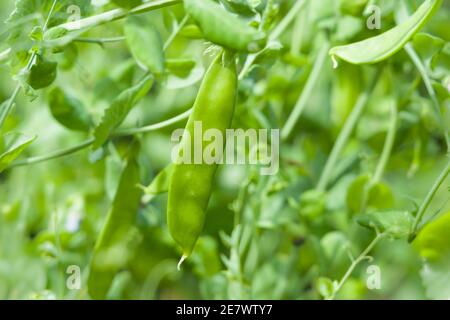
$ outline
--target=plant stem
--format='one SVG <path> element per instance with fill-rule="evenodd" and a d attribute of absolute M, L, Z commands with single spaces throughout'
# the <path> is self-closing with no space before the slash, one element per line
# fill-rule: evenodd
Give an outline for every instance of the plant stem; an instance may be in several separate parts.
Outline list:
<path fill-rule="evenodd" d="M 435 195 L 450 173 L 450 160 L 437 179 L 433 186 L 425 198 L 419 209 L 414 222 L 411 233 L 409 237 L 409 242 L 412 242 L 415 238 L 418 232 L 419 225 L 423 218 L 425 214 Z"/>
<path fill-rule="evenodd" d="M 102 45 L 106 43 L 110 43 L 119 42 L 125 40 L 125 37 L 123 36 L 119 36 L 121 37 L 102 38 L 78 38 L 74 39 L 75 42 L 88 43 L 93 43 L 97 44 Z"/>
<path fill-rule="evenodd" d="M 7 49 L 1 52 L 0 53 L 0 62 L 2 62 L 2 61 L 7 59 L 8 58 L 10 53 L 11 53 L 11 48 L 7 48 Z"/>
<path fill-rule="evenodd" d="M 381 179 L 388 161 L 390 157 L 393 147 L 395 139 L 397 126 L 398 114 L 396 105 L 393 105 L 391 112 L 391 117 L 389 126 L 387 134 L 382 153 L 371 181 L 371 185 L 378 183 Z"/>
<path fill-rule="evenodd" d="M 322 68 L 326 59 L 329 48 L 329 44 L 325 43 L 319 52 L 311 72 L 305 85 L 304 89 L 300 95 L 298 100 L 286 123 L 281 132 L 281 137 L 283 140 L 287 139 L 290 135 L 303 111 L 307 104 L 321 73 Z"/>
<path fill-rule="evenodd" d="M 390 157 L 395 139 L 397 126 L 397 120 L 398 116 L 396 104 L 392 106 L 391 113 L 391 117 L 389 126 L 384 145 L 383 150 L 374 173 L 372 177 L 369 182 L 365 185 L 362 198 L 361 205 L 361 212 L 365 211 L 367 207 L 369 199 L 369 194 L 372 187 L 378 183 L 381 179 L 383 175 L 385 168 Z"/>
<path fill-rule="evenodd" d="M 8 101 L 5 105 L 3 110 L 0 110 L 0 130 L 3 126 L 5 121 L 11 112 L 14 106 L 14 103 L 22 87 L 19 83 L 15 88 L 12 95 L 11 96 Z M 35 60 L 36 56 L 36 52 L 33 52 L 31 56 L 25 69 L 30 70 Z"/>
<path fill-rule="evenodd" d="M 179 32 L 185 25 L 189 19 L 189 17 L 187 14 L 181 21 L 178 25 L 173 31 L 164 44 L 163 49 L 165 51 L 166 51 L 173 41 Z"/>
<path fill-rule="evenodd" d="M 352 111 L 346 121 L 334 145 L 318 183 L 316 190 L 324 192 L 328 185 L 329 180 L 332 175 L 332 172 L 336 165 L 337 160 L 350 137 L 357 123 L 367 104 L 369 98 L 377 83 L 381 73 L 382 72 L 378 70 L 370 85 L 359 97 Z"/>
<path fill-rule="evenodd" d="M 132 14 L 138 14 L 182 3 L 182 0 L 159 0 L 145 3 L 129 10 L 121 8 L 116 9 L 105 12 L 94 16 L 88 17 L 83 19 L 62 24 L 57 27 L 62 27 L 69 31 L 73 31 L 90 27 L 94 27 L 112 21 L 120 19 Z"/>
<path fill-rule="evenodd" d="M 326 300 L 332 300 L 334 299 L 336 295 L 341 289 L 353 272 L 356 267 L 365 259 L 367 259 L 367 257 L 370 252 L 379 241 L 384 235 L 383 233 L 378 233 L 377 235 L 361 254 L 354 260 L 353 259 L 352 263 L 349 268 L 336 287 L 335 289 L 334 287 L 333 294 Z"/>
<path fill-rule="evenodd" d="M 428 93 L 431 99 L 436 112 L 439 118 L 439 121 L 442 128 L 447 147 L 447 151 L 450 152 L 450 138 L 448 128 L 445 126 L 441 109 L 436 93 L 433 87 L 432 83 L 425 66 L 416 52 L 410 43 L 405 45 L 405 50 L 409 56 L 416 67 L 422 78 Z"/>
<path fill-rule="evenodd" d="M 192 108 L 185 112 L 167 120 L 154 124 L 138 128 L 134 128 L 126 129 L 119 130 L 114 133 L 113 136 L 114 137 L 128 136 L 142 133 L 146 133 L 152 131 L 156 131 L 156 130 L 164 128 L 181 121 L 188 118 L 192 112 Z"/>
<path fill-rule="evenodd" d="M 14 102 L 21 89 L 21 85 L 17 85 L 14 90 L 12 95 L 4 106 L 2 110 L 0 110 L 0 129 L 2 128 L 5 121 L 8 116 L 13 108 Z M 3 106 L 2 104 L 0 107 Z"/>
<path fill-rule="evenodd" d="M 88 147 L 93 144 L 95 138 L 91 138 L 75 146 L 55 151 L 45 155 L 41 156 L 33 157 L 18 161 L 11 164 L 8 168 L 23 166 L 39 163 L 54 159 L 59 158 L 75 153 Z M 157 130 L 171 125 L 176 123 L 189 117 L 189 116 L 193 109 L 189 109 L 189 110 L 179 115 L 167 120 L 151 125 L 139 128 L 124 129 L 117 131 L 111 135 L 111 138 L 116 137 L 129 136 L 141 133 L 145 133 Z"/>
<path fill-rule="evenodd" d="M 293 20 L 300 11 L 304 5 L 306 1 L 307 0 L 297 0 L 293 7 L 290 10 L 284 17 L 280 23 L 277 26 L 271 33 L 269 37 L 270 40 L 273 40 L 279 38 L 279 37 Z"/>

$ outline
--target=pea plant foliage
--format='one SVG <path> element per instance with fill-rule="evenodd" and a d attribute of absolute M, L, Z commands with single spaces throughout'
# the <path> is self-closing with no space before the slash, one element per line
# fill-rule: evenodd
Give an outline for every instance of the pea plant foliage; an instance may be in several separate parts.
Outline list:
<path fill-rule="evenodd" d="M 441 0 L 103 0 L 4 0 L 0 4 L 0 141 L 0 299 L 450 299 L 450 2 Z M 207 151 L 214 161 L 179 162 L 198 148 Z M 264 132 L 265 144 L 252 140 L 251 132 Z M 216 134 L 197 137 L 197 125 Z M 276 163 L 276 169 L 262 175 L 266 163 Z M 237 155 L 238 162 L 223 161 L 223 155 Z"/>

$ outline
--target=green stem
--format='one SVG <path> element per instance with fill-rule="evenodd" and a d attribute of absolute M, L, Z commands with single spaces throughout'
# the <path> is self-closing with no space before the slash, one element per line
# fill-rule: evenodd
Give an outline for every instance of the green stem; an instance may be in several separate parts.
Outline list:
<path fill-rule="evenodd" d="M 183 27 L 185 26 L 189 19 L 189 17 L 187 14 L 173 31 L 164 44 L 163 49 L 165 52 Z"/>
<path fill-rule="evenodd" d="M 381 179 L 383 175 L 386 166 L 391 154 L 395 140 L 397 126 L 397 122 L 398 116 L 397 107 L 394 105 L 391 110 L 391 117 L 389 126 L 387 134 L 382 153 L 377 166 L 371 182 L 372 185 L 378 183 Z"/>
<path fill-rule="evenodd" d="M 75 146 L 56 151 L 50 153 L 45 155 L 41 156 L 32 157 L 12 163 L 9 167 L 10 168 L 29 165 L 38 163 L 62 157 L 69 155 L 86 148 L 91 145 L 95 141 L 91 138 Z"/>
<path fill-rule="evenodd" d="M 328 299 L 328 300 L 332 300 L 334 299 L 336 295 L 341 289 L 353 272 L 356 267 L 365 259 L 367 259 L 367 257 L 370 252 L 379 241 L 384 235 L 383 233 L 379 233 L 366 248 L 356 259 L 352 261 L 352 263 L 347 271 L 338 284 L 334 289 L 332 294 Z"/>
<path fill-rule="evenodd" d="M 436 112 L 439 118 L 440 124 L 443 129 L 443 132 L 447 147 L 447 151 L 450 152 L 450 138 L 448 128 L 445 126 L 441 109 L 436 93 L 433 87 L 432 83 L 425 66 L 416 52 L 410 43 L 405 45 L 405 50 L 409 56 L 416 67 L 422 78 L 428 93 L 431 99 Z"/>
<path fill-rule="evenodd" d="M 86 38 L 88 37 L 82 38 L 78 38 L 74 39 L 75 42 L 88 43 L 93 43 L 97 44 L 102 45 L 106 43 L 110 43 L 119 42 L 125 40 L 125 37 L 123 36 L 119 36 L 121 37 L 102 38 Z"/>
<path fill-rule="evenodd" d="M 129 136 L 132 135 L 154 131 L 164 128 L 181 121 L 188 118 L 192 112 L 192 108 L 181 114 L 167 120 L 163 121 L 159 123 L 146 126 L 140 128 L 136 128 L 124 129 L 116 131 L 113 135 L 113 137 Z"/>
<path fill-rule="evenodd" d="M 412 242 L 415 238 L 418 232 L 420 222 L 421 222 L 425 214 L 435 195 L 450 173 L 450 160 L 447 165 L 441 173 L 437 179 L 421 205 L 416 216 L 409 239 L 409 242 Z"/>
<path fill-rule="evenodd" d="M 293 20 L 303 7 L 306 1 L 304 0 L 297 0 L 293 7 L 290 10 L 284 17 L 282 20 L 277 26 L 271 33 L 269 37 L 269 40 L 274 40 L 279 38 L 280 36 Z"/>
<path fill-rule="evenodd" d="M 298 100 L 285 125 L 281 132 L 281 136 L 283 140 L 287 139 L 290 135 L 308 102 L 321 73 L 321 71 L 327 56 L 329 48 L 329 44 L 328 43 L 323 46 L 319 52 L 311 72 L 306 83 L 303 91 L 300 95 Z"/>
<path fill-rule="evenodd" d="M 0 112 L 0 129 L 2 128 L 4 123 L 6 119 L 10 113 L 13 107 L 15 99 L 16 99 L 21 89 L 21 85 L 17 85 L 14 90 L 12 96 L 10 97 L 8 101 Z"/>
<path fill-rule="evenodd" d="M 332 175 L 332 172 L 336 165 L 338 158 L 350 137 L 355 127 L 357 122 L 362 114 L 367 104 L 369 98 L 377 83 L 381 73 L 378 69 L 376 76 L 373 79 L 370 85 L 359 97 L 351 113 L 347 119 L 334 145 L 318 183 L 316 190 L 324 192 L 328 185 L 329 180 Z"/>
<path fill-rule="evenodd" d="M 365 185 L 362 199 L 361 212 L 365 211 L 367 207 L 369 199 L 369 194 L 372 187 L 378 183 L 381 179 L 383 175 L 385 168 L 390 157 L 395 139 L 397 126 L 397 122 L 398 114 L 396 105 L 394 105 L 391 110 L 391 117 L 389 126 L 384 145 L 383 150 L 374 173 L 368 184 Z"/>
<path fill-rule="evenodd" d="M 294 27 L 292 32 L 291 41 L 291 51 L 290 49 L 291 54 L 295 55 L 300 54 L 303 41 L 303 37 L 304 35 L 303 31 L 305 28 L 307 19 L 306 19 L 308 12 L 305 11 L 304 13 L 297 15 L 297 17 L 294 23 Z"/>
<path fill-rule="evenodd" d="M 10 53 L 11 53 L 11 48 L 7 48 L 7 49 L 1 52 L 0 53 L 0 62 L 2 62 L 2 61 L 7 59 L 8 58 Z"/>
<path fill-rule="evenodd" d="M 129 15 L 142 13 L 147 12 L 174 5 L 182 3 L 182 0 L 159 0 L 145 3 L 129 10 L 121 8 L 116 9 L 105 12 L 100 14 L 75 21 L 70 22 L 59 25 L 58 27 L 62 27 L 69 31 L 73 31 L 90 27 L 94 27 L 109 22 L 116 20 L 121 19 Z"/>
<path fill-rule="evenodd" d="M 18 161 L 13 163 L 8 167 L 10 168 L 29 165 L 43 162 L 54 159 L 59 158 L 75 153 L 88 147 L 93 144 L 95 138 L 91 138 L 75 146 L 55 151 L 45 155 L 41 156 L 33 157 Z M 119 130 L 112 134 L 110 138 L 116 137 L 129 136 L 141 133 L 145 133 L 158 130 L 159 129 L 164 128 L 183 120 L 188 118 L 193 109 L 189 109 L 189 110 L 179 115 L 165 121 L 151 125 L 139 128 L 135 128 Z"/>

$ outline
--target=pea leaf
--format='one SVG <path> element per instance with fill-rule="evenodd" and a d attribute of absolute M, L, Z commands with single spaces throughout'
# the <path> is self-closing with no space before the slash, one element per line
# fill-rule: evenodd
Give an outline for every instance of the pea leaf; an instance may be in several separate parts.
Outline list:
<path fill-rule="evenodd" d="M 422 229 L 413 243 L 414 247 L 424 259 L 423 269 L 422 267 L 421 275 L 428 297 L 432 299 L 450 299 L 450 216 L 450 212 L 443 215 L 434 221 L 428 224 Z"/>
<path fill-rule="evenodd" d="M 57 87 L 50 91 L 48 98 L 49 106 L 52 115 L 57 121 L 68 129 L 80 131 L 87 131 L 93 126 L 93 121 L 82 102 L 76 98 L 68 95 L 62 89 Z"/>
<path fill-rule="evenodd" d="M 384 233 L 394 238 L 401 238 L 405 237 L 409 235 L 412 227 L 413 221 L 413 217 L 410 212 L 404 211 L 379 211 L 377 212 L 369 213 L 357 216 L 356 221 L 362 226 L 379 232 Z"/>
<path fill-rule="evenodd" d="M 316 282 L 316 288 L 319 293 L 322 297 L 326 299 L 330 298 L 333 294 L 334 290 L 334 286 L 333 281 L 328 278 L 322 277 L 320 277 Z"/>
<path fill-rule="evenodd" d="M 358 42 L 342 46 L 333 47 L 328 53 L 334 58 L 336 57 L 353 64 L 371 64 L 380 62 L 385 60 L 399 51 L 427 22 L 437 10 L 441 4 L 443 0 L 426 0 L 410 18 L 403 23 L 377 36 Z"/>
<path fill-rule="evenodd" d="M 180 30 L 179 34 L 187 38 L 192 39 L 200 39 L 204 38 L 204 36 L 202 32 L 198 26 L 194 24 L 189 24 L 191 25 L 187 25 Z"/>
<path fill-rule="evenodd" d="M 196 64 L 196 61 L 191 59 L 168 59 L 166 62 L 167 69 L 173 74 L 181 78 L 185 78 L 189 75 Z"/>
<path fill-rule="evenodd" d="M 32 66 L 29 74 L 27 82 L 32 88 L 36 90 L 44 88 L 50 86 L 56 78 L 57 74 L 57 63 L 50 61 L 38 56 L 36 63 Z"/>
<path fill-rule="evenodd" d="M 106 109 L 105 113 L 100 123 L 95 129 L 94 134 L 95 140 L 93 145 L 94 149 L 99 148 L 108 138 L 112 131 L 118 127 L 123 121 L 131 110 L 147 93 L 152 87 L 154 80 L 153 75 L 148 75 L 134 86 L 122 92 L 112 103 L 110 107 Z"/>
<path fill-rule="evenodd" d="M 413 43 L 414 47 L 418 53 L 428 66 L 433 57 L 442 50 L 445 44 L 445 41 L 437 37 L 424 33 L 419 33 L 414 36 Z"/>
<path fill-rule="evenodd" d="M 238 14 L 246 15 L 250 15 L 254 14 L 253 8 L 252 8 L 250 3 L 246 0 L 220 0 L 221 3 L 229 10 Z"/>
<path fill-rule="evenodd" d="M 27 147 L 36 139 L 36 136 L 31 137 L 18 133 L 9 133 L 4 135 L 3 139 L 4 139 L 3 147 L 0 152 L 0 172 L 6 169 L 10 163 L 16 159 L 23 151 Z"/>
<path fill-rule="evenodd" d="M 357 213 L 361 212 L 365 200 L 366 207 L 378 209 L 388 209 L 394 204 L 394 198 L 392 192 L 388 186 L 381 182 L 371 185 L 370 184 L 371 179 L 369 175 L 361 175 L 355 179 L 349 187 L 347 193 L 347 207 L 353 212 Z"/>
<path fill-rule="evenodd" d="M 129 16 L 126 21 L 125 26 L 125 34 L 127 45 L 136 61 L 150 71 L 156 74 L 163 74 L 165 66 L 165 61 L 162 41 L 158 31 L 152 23 L 142 16 Z"/>
<path fill-rule="evenodd" d="M 97 299 L 104 299 L 106 296 L 114 278 L 118 271 L 126 265 L 133 255 L 134 249 L 137 244 L 138 236 L 133 226 L 135 222 L 140 203 L 141 190 L 135 186 L 139 183 L 139 169 L 137 158 L 139 149 L 138 144 L 134 142 L 127 160 L 127 164 L 122 173 L 116 194 L 106 220 L 96 244 L 91 262 L 88 283 L 88 291 L 92 298 Z"/>
<path fill-rule="evenodd" d="M 354 16 L 360 16 L 362 13 L 367 4 L 368 0 L 339 0 L 339 5 L 341 12 L 346 14 L 350 14 Z"/>
<path fill-rule="evenodd" d="M 318 217 L 322 215 L 325 209 L 326 200 L 326 196 L 324 192 L 319 191 L 315 190 L 310 190 L 303 193 L 300 198 L 300 215 L 308 219 L 313 219 Z"/>

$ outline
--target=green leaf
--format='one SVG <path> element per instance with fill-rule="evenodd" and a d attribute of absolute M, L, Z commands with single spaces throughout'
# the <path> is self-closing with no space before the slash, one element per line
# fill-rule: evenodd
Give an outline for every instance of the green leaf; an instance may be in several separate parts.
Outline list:
<path fill-rule="evenodd" d="M 410 212 L 406 211 L 381 211 L 377 212 L 369 213 L 357 216 L 356 221 L 362 226 L 376 231 L 387 235 L 396 239 L 405 237 L 410 234 L 413 222 L 413 217 Z"/>
<path fill-rule="evenodd" d="M 195 60 L 189 59 L 184 59 L 180 58 L 182 59 L 168 59 L 166 62 L 166 66 L 169 72 L 170 72 L 178 77 L 183 78 L 187 77 L 189 75 L 196 64 Z"/>
<path fill-rule="evenodd" d="M 310 190 L 303 193 L 300 198 L 300 215 L 308 219 L 313 219 L 318 217 L 322 215 L 325 210 L 326 202 L 326 197 L 325 193 L 320 191 L 314 190 Z"/>
<path fill-rule="evenodd" d="M 191 25 L 187 25 L 180 30 L 179 34 L 187 38 L 192 39 L 200 39 L 204 38 L 204 36 L 202 32 L 198 26 L 194 24 L 189 24 Z"/>
<path fill-rule="evenodd" d="M 334 290 L 334 286 L 333 281 L 328 278 L 322 277 L 320 277 L 316 282 L 316 288 L 319 293 L 322 297 L 326 299 L 330 298 L 333 294 Z"/>
<path fill-rule="evenodd" d="M 31 68 L 29 73 L 27 82 L 32 88 L 36 90 L 44 88 L 49 86 L 53 83 L 56 78 L 57 74 L 57 63 L 50 61 L 38 56 L 35 64 Z"/>
<path fill-rule="evenodd" d="M 48 97 L 49 108 L 53 116 L 57 121 L 68 129 L 82 131 L 87 131 L 93 126 L 93 121 L 82 102 L 76 98 L 65 93 L 62 89 L 57 87 L 51 90 Z"/>
<path fill-rule="evenodd" d="M 361 16 L 362 13 L 367 4 L 368 0 L 339 0 L 339 6 L 342 13 L 349 14 L 356 16 Z"/>
<path fill-rule="evenodd" d="M 142 16 L 129 16 L 126 21 L 125 26 L 125 34 L 127 45 L 136 61 L 141 65 L 142 65 L 149 71 L 156 74 L 161 74 L 164 72 L 165 64 L 165 60 L 162 40 L 158 31 L 150 21 Z"/>
<path fill-rule="evenodd" d="M 421 274 L 424 286 L 426 287 L 427 296 L 432 299 L 450 299 L 450 216 L 450 211 L 428 224 L 422 229 L 413 243 L 414 247 L 425 260 Z"/>
<path fill-rule="evenodd" d="M 16 159 L 23 151 L 26 148 L 36 139 L 36 136 L 31 137 L 18 133 L 9 133 L 4 135 L 3 140 L 4 138 L 3 147 L 1 150 L 0 157 L 0 172 L 6 169 L 10 163 Z"/>
<path fill-rule="evenodd" d="M 435 78 L 442 79 L 449 76 L 450 72 L 450 43 L 448 43 L 444 46 L 443 50 L 434 56 L 431 62 L 431 68 L 433 72 L 433 75 Z"/>
<path fill-rule="evenodd" d="M 401 24 L 377 36 L 358 42 L 342 46 L 338 46 L 331 49 L 329 53 L 333 58 L 337 57 L 352 64 L 371 64 L 380 62 L 390 57 L 402 49 L 405 44 L 422 28 L 437 10 L 441 4 L 443 0 L 426 0 L 408 20 Z"/>
<path fill-rule="evenodd" d="M 360 213 L 364 205 L 369 208 L 382 209 L 387 209 L 393 206 L 394 200 L 392 192 L 388 186 L 381 182 L 371 184 L 371 176 L 366 174 L 367 175 L 362 175 L 356 178 L 349 187 L 347 193 L 347 205 L 350 210 L 355 213 Z"/>
<path fill-rule="evenodd" d="M 138 241 L 139 236 L 133 226 L 134 226 L 140 203 L 141 190 L 135 186 L 139 183 L 139 169 L 137 158 L 139 150 L 138 143 L 134 142 L 127 160 L 127 164 L 122 173 L 117 191 L 104 225 L 95 246 L 94 253 L 91 261 L 88 282 L 88 291 L 91 297 L 95 299 L 104 299 L 106 296 L 115 276 L 121 268 L 125 267 L 130 259 L 132 258 Z"/>
<path fill-rule="evenodd" d="M 444 40 L 426 33 L 419 33 L 414 36 L 413 43 L 415 49 L 424 62 L 428 65 L 433 57 L 442 50 L 445 44 Z"/>
<path fill-rule="evenodd" d="M 152 87 L 154 80 L 153 75 L 148 75 L 134 86 L 122 92 L 112 103 L 110 107 L 106 109 L 105 113 L 101 121 L 95 130 L 94 134 L 95 140 L 93 146 L 96 149 L 103 145 L 110 135 L 124 120 L 133 107 L 143 98 Z"/>
<path fill-rule="evenodd" d="M 248 0 L 220 0 L 221 3 L 229 10 L 238 14 L 246 15 L 250 15 L 255 14 L 255 13 Z"/>

